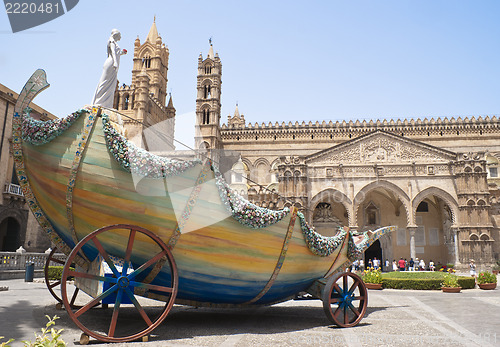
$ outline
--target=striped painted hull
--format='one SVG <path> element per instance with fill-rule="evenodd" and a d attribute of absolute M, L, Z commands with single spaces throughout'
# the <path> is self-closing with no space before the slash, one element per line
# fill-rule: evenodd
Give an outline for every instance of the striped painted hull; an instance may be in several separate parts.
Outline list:
<path fill-rule="evenodd" d="M 89 113 L 85 113 L 70 127 L 55 139 L 43 145 L 22 144 L 25 171 L 28 178 L 31 191 L 52 228 L 69 248 L 73 248 L 78 241 L 98 228 L 115 224 L 132 224 L 148 229 L 168 243 L 177 227 L 182 222 L 182 232 L 172 252 L 177 265 L 179 276 L 179 289 L 177 298 L 186 301 L 227 304 L 243 304 L 256 297 L 268 283 L 277 266 L 289 226 L 293 228 L 284 260 L 272 286 L 255 304 L 265 304 L 282 301 L 307 288 L 317 279 L 347 263 L 347 238 L 332 255 L 324 257 L 317 256 L 310 251 L 306 243 L 298 221 L 291 223 L 292 213 L 273 225 L 260 229 L 254 229 L 243 225 L 233 218 L 221 201 L 212 170 L 207 170 L 206 177 L 192 205 L 193 190 L 205 164 L 198 164 L 178 175 L 163 179 L 139 178 L 122 168 L 109 151 L 107 146 L 101 116 L 89 128 Z M 102 236 L 101 242 L 114 256 L 123 257 L 127 239 L 125 231 Z M 137 240 L 133 253 L 133 263 L 141 264 L 157 251 L 157 245 L 145 238 Z M 167 273 L 161 272 L 153 283 L 160 284 L 169 280 Z M 94 257 L 96 252 L 93 248 L 86 248 L 88 258 Z M 85 148 L 80 144 L 89 131 Z"/>

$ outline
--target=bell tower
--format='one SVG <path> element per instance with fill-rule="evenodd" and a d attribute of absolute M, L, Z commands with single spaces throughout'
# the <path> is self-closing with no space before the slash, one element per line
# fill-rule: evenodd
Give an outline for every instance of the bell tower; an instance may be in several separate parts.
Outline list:
<path fill-rule="evenodd" d="M 147 37 L 141 46 L 139 38 L 136 39 L 134 46 L 134 52 L 132 76 L 132 85 L 136 85 L 137 77 L 144 67 L 150 79 L 150 86 L 149 91 L 153 98 L 157 100 L 161 106 L 166 107 L 168 61 L 169 57 L 169 50 L 163 42 L 161 37 L 158 33 L 156 24 L 154 20 Z"/>
<path fill-rule="evenodd" d="M 196 106 L 195 145 L 197 150 L 202 151 L 206 151 L 206 155 L 217 162 L 219 160 L 218 153 L 221 148 L 220 122 L 221 114 L 221 87 L 222 65 L 217 52 L 214 56 L 213 46 L 210 38 L 210 45 L 207 57 L 204 60 L 201 52 L 198 59 L 197 92 Z"/>

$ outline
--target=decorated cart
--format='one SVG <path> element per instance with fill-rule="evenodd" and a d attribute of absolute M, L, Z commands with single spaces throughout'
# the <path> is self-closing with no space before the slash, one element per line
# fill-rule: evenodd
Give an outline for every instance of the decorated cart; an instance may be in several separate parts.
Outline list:
<path fill-rule="evenodd" d="M 86 334 L 102 341 L 113 342 L 134 340 L 148 334 L 164 320 L 174 304 L 221 307 L 246 307 L 254 305 L 268 305 L 288 300 L 305 291 L 322 300 L 326 316 L 334 323 L 342 327 L 355 326 L 362 318 L 367 308 L 367 291 L 362 279 L 345 269 L 374 241 L 393 228 L 387 227 L 376 231 L 356 234 L 340 228 L 334 237 L 326 237 L 318 234 L 306 223 L 304 215 L 294 207 L 276 211 L 258 207 L 232 191 L 214 163 L 207 159 L 184 161 L 155 156 L 126 140 L 119 122 L 120 116 L 115 110 L 92 107 L 82 109 L 65 118 L 43 122 L 30 117 L 27 107 L 36 94 L 48 86 L 43 70 L 37 70 L 18 97 L 13 123 L 13 150 L 17 174 L 28 204 L 41 226 L 50 236 L 57 249 L 67 255 L 61 281 L 47 283 L 57 299 L 56 287 L 61 286 L 61 301 L 72 320 Z M 137 330 L 120 329 L 120 316 L 133 310 L 137 315 Z M 99 328 L 92 319 L 94 306 L 112 304 Z M 145 299 L 163 303 L 160 308 L 147 306 Z M 73 277 L 77 289 L 73 295 L 68 280 Z M 78 291 L 86 293 L 83 304 L 76 299 Z"/>

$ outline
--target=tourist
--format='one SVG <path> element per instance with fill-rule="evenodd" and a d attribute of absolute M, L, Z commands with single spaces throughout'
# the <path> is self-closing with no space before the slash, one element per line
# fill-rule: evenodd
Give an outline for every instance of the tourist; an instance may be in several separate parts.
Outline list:
<path fill-rule="evenodd" d="M 426 265 L 423 259 L 421 259 L 419 265 L 420 271 L 425 271 L 426 269 Z"/>
<path fill-rule="evenodd" d="M 400 272 L 401 271 L 405 271 L 405 262 L 406 264 L 405 260 L 403 260 L 402 256 L 401 258 L 398 262 Z"/>
<path fill-rule="evenodd" d="M 475 277 L 476 277 L 476 266 L 473 259 L 470 259 L 470 265 L 469 263 L 470 271 L 470 276 Z"/>
<path fill-rule="evenodd" d="M 409 270 L 411 271 L 415 271 L 415 267 L 413 266 L 415 266 L 413 258 L 410 258 L 409 265 Z"/>
<path fill-rule="evenodd" d="M 365 260 L 361 259 L 359 261 L 359 269 L 360 271 L 364 271 L 364 261 Z"/>
<path fill-rule="evenodd" d="M 432 258 L 429 263 L 429 267 L 430 271 L 435 271 L 435 265 L 433 261 L 432 262 Z"/>
<path fill-rule="evenodd" d="M 406 258 L 404 259 L 405 267 L 405 271 L 408 271 L 409 269 L 409 264 Z"/>
<path fill-rule="evenodd" d="M 380 260 L 375 257 L 374 256 L 373 262 L 373 266 L 375 270 L 378 270 L 380 266 Z"/>
<path fill-rule="evenodd" d="M 372 259 L 369 259 L 368 264 L 368 269 L 370 269 L 370 271 L 373 267 L 373 263 Z"/>
<path fill-rule="evenodd" d="M 390 263 L 388 259 L 386 259 L 385 264 L 385 271 L 389 272 L 390 270 Z"/>
<path fill-rule="evenodd" d="M 398 266 L 396 261 L 394 258 L 392 264 L 392 269 L 393 271 L 397 271 L 398 270 Z"/>

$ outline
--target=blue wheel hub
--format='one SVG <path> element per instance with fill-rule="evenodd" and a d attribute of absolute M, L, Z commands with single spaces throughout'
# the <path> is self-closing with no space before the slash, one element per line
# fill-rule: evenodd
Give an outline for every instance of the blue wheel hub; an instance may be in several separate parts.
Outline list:
<path fill-rule="evenodd" d="M 120 277 L 119 277 L 117 282 L 118 286 L 122 289 L 124 289 L 128 287 L 130 283 L 129 278 L 128 280 L 127 276 L 122 276 Z"/>

